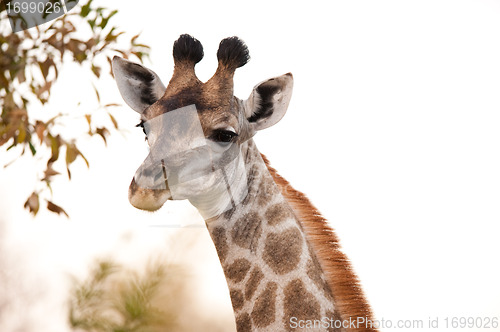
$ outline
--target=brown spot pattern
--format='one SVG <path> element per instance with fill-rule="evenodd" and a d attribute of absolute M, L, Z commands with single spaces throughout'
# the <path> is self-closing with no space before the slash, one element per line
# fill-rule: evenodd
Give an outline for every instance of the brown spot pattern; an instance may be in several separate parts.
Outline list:
<path fill-rule="evenodd" d="M 223 218 L 226 220 L 230 220 L 232 216 L 235 211 L 235 209 L 233 208 L 228 210 L 223 213 Z"/>
<path fill-rule="evenodd" d="M 220 260 L 222 263 L 225 259 L 227 255 L 228 249 L 227 238 L 225 229 L 221 227 L 217 227 L 211 232 L 211 236 L 217 251 Z"/>
<path fill-rule="evenodd" d="M 317 287 L 321 289 L 322 287 L 322 282 L 321 273 L 319 269 L 318 270 L 318 265 L 315 264 L 313 259 L 311 259 L 307 264 L 307 274 L 311 280 L 315 283 Z"/>
<path fill-rule="evenodd" d="M 231 300 L 234 311 L 236 311 L 242 308 L 244 303 L 244 299 L 243 294 L 240 290 L 231 290 L 230 293 Z"/>
<path fill-rule="evenodd" d="M 266 286 L 265 290 L 257 297 L 254 307 L 251 314 L 252 319 L 255 325 L 260 328 L 265 327 L 269 325 L 275 321 L 275 314 L 276 310 L 275 306 L 277 286 L 276 282 L 269 282 Z"/>
<path fill-rule="evenodd" d="M 299 320 L 317 320 L 321 319 L 320 314 L 320 305 L 313 295 L 308 292 L 301 280 L 295 279 L 290 282 L 284 289 L 284 325 L 286 330 L 292 330 L 290 324 L 290 318 L 295 317 Z"/>
<path fill-rule="evenodd" d="M 259 206 L 267 206 L 272 198 L 276 195 L 279 194 L 279 189 L 275 183 L 270 176 L 263 175 L 262 178 L 261 182 L 259 187 L 258 200 L 257 202 Z"/>
<path fill-rule="evenodd" d="M 245 206 L 250 202 L 253 197 L 255 197 L 255 196 L 249 193 L 241 202 L 242 205 Z"/>
<path fill-rule="evenodd" d="M 318 262 L 313 258 L 313 259 L 308 262 L 307 267 L 307 274 L 309 277 L 315 284 L 318 288 L 318 289 L 323 291 L 325 298 L 330 301 L 333 301 L 333 296 L 332 296 L 330 288 L 324 279 L 323 280 L 320 268 L 321 269 Z"/>
<path fill-rule="evenodd" d="M 247 301 L 250 300 L 257 289 L 260 282 L 263 278 L 264 276 L 262 272 L 259 268 L 255 267 L 252 271 L 248 280 L 245 287 L 245 298 Z"/>
<path fill-rule="evenodd" d="M 228 278 L 235 282 L 238 282 L 242 281 L 245 277 L 251 266 L 251 263 L 246 259 L 242 258 L 236 260 L 229 266 L 225 270 L 227 278 Z"/>
<path fill-rule="evenodd" d="M 249 212 L 242 217 L 236 221 L 232 231 L 232 238 L 234 243 L 239 246 L 246 249 L 255 250 L 260 236 L 262 232 L 262 218 L 255 212 Z"/>
<path fill-rule="evenodd" d="M 236 317 L 236 327 L 238 332 L 251 332 L 252 326 L 252 324 L 250 316 L 248 313 L 244 313 Z"/>
<path fill-rule="evenodd" d="M 251 201 L 255 198 L 256 187 L 257 185 L 256 181 L 258 177 L 258 170 L 257 166 L 254 164 L 248 169 L 247 170 L 247 185 L 249 189 L 249 193 L 244 199 L 241 203 L 244 207 L 245 206 Z M 247 154 L 253 152 L 251 151 L 247 151 Z"/>
<path fill-rule="evenodd" d="M 263 258 L 269 267 L 277 274 L 284 274 L 290 272 L 298 265 L 302 251 L 302 237 L 300 231 L 296 228 L 292 228 L 280 233 L 270 233 L 266 238 Z"/>
<path fill-rule="evenodd" d="M 309 251 L 311 259 L 308 263 L 306 269 L 307 267 L 307 274 L 311 280 L 315 283 L 318 289 L 322 290 L 326 299 L 333 302 L 333 296 L 330 287 L 324 278 L 323 273 L 324 273 L 320 264 L 311 248 L 309 246 Z"/>
<path fill-rule="evenodd" d="M 242 202 L 244 206 L 248 205 L 249 203 L 256 204 L 258 200 L 258 196 L 260 195 L 260 187 L 262 180 L 262 172 L 267 170 L 252 162 L 251 160 L 252 164 L 247 166 L 247 178 L 248 194 Z M 247 150 L 247 154 L 246 158 L 254 158 L 254 149 Z"/>
<path fill-rule="evenodd" d="M 268 208 L 268 209 L 265 213 L 265 217 L 269 225 L 275 225 L 279 224 L 289 218 L 292 217 L 292 213 L 289 206 L 285 203 L 277 203 Z"/>

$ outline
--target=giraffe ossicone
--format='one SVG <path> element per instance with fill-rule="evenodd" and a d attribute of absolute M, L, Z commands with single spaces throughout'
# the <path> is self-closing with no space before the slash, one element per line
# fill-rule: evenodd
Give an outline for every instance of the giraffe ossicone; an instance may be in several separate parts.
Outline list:
<path fill-rule="evenodd" d="M 306 197 L 289 186 L 288 182 L 279 176 L 259 152 L 252 138 L 258 131 L 273 126 L 285 115 L 292 94 L 293 78 L 290 73 L 266 80 L 256 85 L 246 101 L 233 96 L 233 79 L 236 69 L 246 64 L 250 58 L 247 46 L 237 37 L 222 39 L 217 53 L 218 65 L 216 72 L 207 82 L 200 82 L 195 73 L 195 66 L 203 57 L 203 47 L 199 41 L 188 35 L 182 35 L 173 45 L 174 73 L 166 88 L 157 74 L 141 65 L 117 57 L 113 58 L 113 70 L 118 87 L 126 103 L 140 115 L 150 149 L 150 153 L 133 178 L 129 188 L 129 201 L 138 209 L 157 210 L 169 199 L 187 199 L 196 207 L 204 219 L 215 246 L 227 280 L 238 332 L 249 331 L 373 331 L 371 313 L 348 261 L 340 249 L 336 236 Z M 354 320 L 365 324 L 348 324 Z"/>

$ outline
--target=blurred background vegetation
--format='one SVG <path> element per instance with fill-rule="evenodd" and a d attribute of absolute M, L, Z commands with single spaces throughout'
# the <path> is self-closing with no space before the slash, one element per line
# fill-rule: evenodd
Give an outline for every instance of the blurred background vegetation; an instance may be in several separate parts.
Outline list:
<path fill-rule="evenodd" d="M 69 317 L 70 325 L 78 331 L 101 332 L 111 331 L 116 332 L 155 331 L 180 331 L 175 314 L 175 303 L 174 299 L 181 299 L 185 288 L 182 267 L 177 265 L 166 265 L 159 261 L 149 264 L 143 273 L 127 270 L 111 260 L 96 261 L 88 278 L 80 282 L 76 281 L 71 300 Z"/>
<path fill-rule="evenodd" d="M 73 278 L 73 286 L 70 297 L 68 314 L 70 326 L 74 332 L 162 332 L 166 331 L 187 332 L 197 331 L 212 332 L 223 332 L 236 331 L 232 310 L 222 312 L 214 303 L 207 305 L 207 299 L 203 299 L 204 294 L 200 292 L 200 276 L 210 278 L 196 267 L 197 262 L 194 258 L 202 259 L 206 254 L 206 239 L 201 232 L 181 230 L 169 239 L 167 258 L 164 254 L 154 253 L 148 258 L 133 267 L 129 264 L 119 263 L 117 258 L 97 258 L 92 264 L 89 275 L 84 279 Z M 187 262 L 172 259 L 173 256 L 188 258 Z"/>
<path fill-rule="evenodd" d="M 138 236 L 130 234 L 135 240 L 124 236 L 111 251 L 97 255 L 85 269 L 70 274 L 61 275 L 44 265 L 43 258 L 40 265 L 32 260 L 38 256 L 30 248 L 13 247 L 9 245 L 8 236 L 0 223 L 0 331 L 32 332 L 36 331 L 69 332 L 161 332 L 165 331 L 186 332 L 196 331 L 213 332 L 224 332 L 235 331 L 234 317 L 228 300 L 228 307 L 222 310 L 216 299 L 207 297 L 206 287 L 216 287 L 201 260 L 211 265 L 217 260 L 215 250 L 207 250 L 210 240 L 203 229 L 182 229 L 165 236 L 164 246 L 153 251 L 147 250 L 137 244 Z M 131 260 L 130 252 L 142 252 Z"/>

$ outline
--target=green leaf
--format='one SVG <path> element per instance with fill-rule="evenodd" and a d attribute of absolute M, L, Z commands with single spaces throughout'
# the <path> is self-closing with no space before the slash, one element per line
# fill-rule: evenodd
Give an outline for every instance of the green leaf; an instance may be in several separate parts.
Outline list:
<path fill-rule="evenodd" d="M 51 152 L 52 153 L 51 157 L 48 162 L 49 164 L 55 162 L 59 157 L 59 152 L 61 144 L 61 140 L 62 141 L 59 135 L 55 137 L 49 134 L 48 136 L 47 136 L 50 142 Z"/>
<path fill-rule="evenodd" d="M 119 10 L 113 10 L 108 17 L 103 18 L 100 24 L 99 25 L 100 28 L 104 29 L 107 25 L 109 21 L 118 11 Z"/>
<path fill-rule="evenodd" d="M 131 41 L 130 41 L 132 45 L 133 45 L 135 41 L 140 35 L 140 34 L 141 33 L 137 34 L 131 38 Z"/>
<path fill-rule="evenodd" d="M 135 51 L 130 52 L 133 54 L 142 62 L 143 56 L 147 55 L 146 54 L 145 52 Z"/>
<path fill-rule="evenodd" d="M 36 150 L 31 141 L 31 139 L 28 143 L 32 154 L 34 157 L 36 154 Z"/>
<path fill-rule="evenodd" d="M 100 77 L 101 68 L 99 66 L 95 66 L 93 63 L 91 66 L 91 69 L 95 76 L 98 78 Z"/>
<path fill-rule="evenodd" d="M 90 8 L 92 1 L 93 0 L 90 0 L 86 5 L 82 6 L 80 14 L 81 17 L 87 17 L 90 12 Z"/>
<path fill-rule="evenodd" d="M 119 36 L 125 33 L 124 31 L 116 33 L 118 34 L 113 34 L 116 28 L 114 26 L 105 38 L 106 43 L 107 42 L 111 42 L 116 41 Z"/>
<path fill-rule="evenodd" d="M 134 44 L 134 46 L 139 47 L 145 48 L 149 49 L 150 47 L 148 45 L 142 44 Z"/>
<path fill-rule="evenodd" d="M 90 26 L 93 32 L 96 24 L 96 19 L 98 18 L 94 18 L 92 21 L 91 19 L 87 20 L 87 21 Z"/>
<path fill-rule="evenodd" d="M 81 156 L 85 163 L 86 163 L 87 167 L 89 167 L 89 163 L 85 156 L 82 153 L 77 147 L 76 144 L 72 143 L 68 143 L 67 145 L 66 143 L 66 164 L 69 177 L 71 178 L 71 174 L 69 170 L 69 168 L 70 164 L 74 162 L 78 156 Z"/>
<path fill-rule="evenodd" d="M 75 53 L 74 57 L 75 59 L 78 63 L 82 63 L 83 61 L 87 59 L 87 56 L 85 52 L 77 52 L 79 53 Z"/>
<path fill-rule="evenodd" d="M 26 130 L 23 122 L 22 121 L 19 125 L 18 130 L 19 132 L 17 136 L 17 142 L 19 143 L 23 143 L 25 141 L 26 137 Z"/>
<path fill-rule="evenodd" d="M 68 143 L 66 146 L 66 162 L 67 166 L 68 166 L 75 161 L 78 155 L 78 149 L 77 149 L 75 144 L 73 143 Z"/>

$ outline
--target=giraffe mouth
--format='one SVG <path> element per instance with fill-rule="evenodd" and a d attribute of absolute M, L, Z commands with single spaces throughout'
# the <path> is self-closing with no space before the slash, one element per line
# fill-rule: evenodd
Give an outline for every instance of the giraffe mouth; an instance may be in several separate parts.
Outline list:
<path fill-rule="evenodd" d="M 141 187 L 136 181 L 135 176 L 130 183 L 128 197 L 129 201 L 133 206 L 137 208 L 142 210 L 153 211 L 160 209 L 167 200 L 172 199 L 171 195 L 170 190 L 161 188 L 159 189 L 154 189 Z"/>
<path fill-rule="evenodd" d="M 162 168 L 162 172 L 163 180 L 167 191 L 168 189 L 169 191 L 169 187 L 167 179 L 167 175 L 165 165 L 165 163 L 163 159 L 161 161 Z"/>

